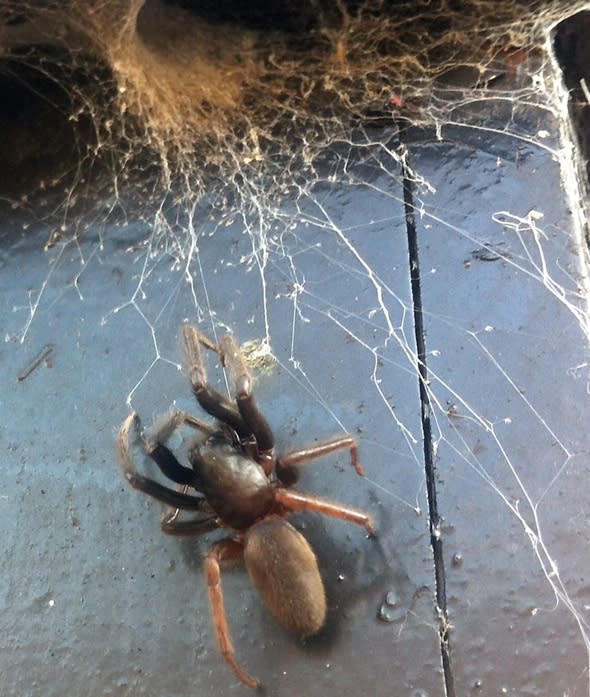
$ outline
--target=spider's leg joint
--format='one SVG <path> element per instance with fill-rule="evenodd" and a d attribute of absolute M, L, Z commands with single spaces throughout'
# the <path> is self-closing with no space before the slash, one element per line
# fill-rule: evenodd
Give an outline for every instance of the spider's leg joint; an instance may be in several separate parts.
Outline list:
<path fill-rule="evenodd" d="M 124 420 L 120 429 L 120 435 L 127 437 L 131 429 L 138 429 L 140 425 L 140 420 L 139 416 L 136 411 L 131 411 L 129 415 Z"/>
<path fill-rule="evenodd" d="M 266 475 L 270 476 L 275 466 L 276 462 L 276 455 L 274 447 L 267 451 L 263 451 L 258 453 L 258 463 L 263 469 Z"/>
<path fill-rule="evenodd" d="M 377 531 L 375 527 L 373 519 L 369 517 L 365 525 L 365 529 L 367 530 L 367 534 L 368 538 L 373 539 L 377 538 Z"/>
<path fill-rule="evenodd" d="M 156 453 L 161 446 L 160 443 L 160 438 L 157 437 L 157 435 L 150 434 L 147 438 L 144 438 L 144 448 L 145 452 L 149 457 L 153 457 L 154 453 Z"/>
<path fill-rule="evenodd" d="M 203 369 L 198 367 L 194 367 L 190 369 L 190 373 L 189 377 L 193 390 L 197 393 L 201 392 L 206 385 L 206 377 L 205 373 Z"/>
<path fill-rule="evenodd" d="M 125 471 L 124 475 L 129 484 L 134 488 L 139 488 L 142 477 L 133 471 Z"/>
<path fill-rule="evenodd" d="M 245 399 L 251 396 L 252 390 L 252 380 L 250 375 L 246 374 L 241 374 L 243 375 L 238 376 L 235 383 L 236 387 L 236 395 L 238 399 Z"/>

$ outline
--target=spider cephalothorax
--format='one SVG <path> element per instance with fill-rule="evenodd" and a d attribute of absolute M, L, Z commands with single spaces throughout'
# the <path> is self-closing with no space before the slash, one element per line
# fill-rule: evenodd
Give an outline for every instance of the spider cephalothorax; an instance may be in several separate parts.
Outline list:
<path fill-rule="evenodd" d="M 357 473 L 364 474 L 358 459 L 356 440 L 348 433 L 276 457 L 272 429 L 254 401 L 251 378 L 234 337 L 226 334 L 217 345 L 191 325 L 183 325 L 183 337 L 192 388 L 200 406 L 217 421 L 212 425 L 182 411 L 173 412 L 143 441 L 145 450 L 166 477 L 182 486 L 177 491 L 137 472 L 130 451 L 130 433 L 139 429 L 139 417 L 133 412 L 125 419 L 119 431 L 118 448 L 126 480 L 134 487 L 166 504 L 168 508 L 161 522 L 162 531 L 172 535 L 197 535 L 222 527 L 233 529 L 232 535 L 213 545 L 206 556 L 205 569 L 214 623 L 221 652 L 238 677 L 249 686 L 256 687 L 260 684 L 242 669 L 235 659 L 227 625 L 220 581 L 220 561 L 243 556 L 247 569 L 267 608 L 284 627 L 300 636 L 313 635 L 324 625 L 326 614 L 325 594 L 315 555 L 306 539 L 283 518 L 293 511 L 311 510 L 353 522 L 373 533 L 371 518 L 363 512 L 289 489 L 297 480 L 301 464 L 339 450 L 348 450 Z M 235 402 L 228 400 L 208 384 L 200 346 L 218 352 L 221 361 L 232 373 L 236 394 Z M 183 466 L 165 443 L 174 430 L 184 423 L 204 434 L 188 448 L 187 457 L 191 467 Z M 197 512 L 196 516 L 183 520 L 180 514 L 183 510 Z M 199 495 L 188 493 L 192 487 Z"/>

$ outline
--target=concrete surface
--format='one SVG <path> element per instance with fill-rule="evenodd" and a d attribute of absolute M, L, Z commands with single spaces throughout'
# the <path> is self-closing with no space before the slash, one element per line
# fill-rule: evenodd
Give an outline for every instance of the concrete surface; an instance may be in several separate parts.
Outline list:
<path fill-rule="evenodd" d="M 0 514 L 3 520 L 1 597 L 6 610 L 1 619 L 3 696 L 99 695 L 168 695 L 248 693 L 220 658 L 210 622 L 201 558 L 215 534 L 193 542 L 166 538 L 159 530 L 160 505 L 125 486 L 115 452 L 115 431 L 128 411 L 127 396 L 148 426 L 174 404 L 199 414 L 181 364 L 180 325 L 188 319 L 209 333 L 230 327 L 242 341 L 265 337 L 264 307 L 277 363 L 259 373 L 257 393 L 283 449 L 348 430 L 358 435 L 367 480 L 359 480 L 344 455 L 310 465 L 298 487 L 371 511 L 378 522 L 379 538 L 371 541 L 355 526 L 309 514 L 295 517 L 318 553 L 329 596 L 329 622 L 322 635 L 302 646 L 278 627 L 265 611 L 241 567 L 224 575 L 229 621 L 239 661 L 275 695 L 339 695 L 351 691 L 387 696 L 394 682 L 405 695 L 443 695 L 421 451 L 417 381 L 403 350 L 412 346 L 406 239 L 398 184 L 375 165 L 358 165 L 355 170 L 367 185 L 319 184 L 302 205 L 297 228 L 280 230 L 283 252 L 272 254 L 264 273 L 242 260 L 252 252 L 252 241 L 240 221 L 206 220 L 190 272 L 195 294 L 169 254 L 142 246 L 150 230 L 141 224 L 91 229 L 79 243 L 60 243 L 46 254 L 41 247 L 49 232 L 42 224 L 24 232 L 4 220 L 0 276 L 5 340 L 2 350 L 2 441 L 7 458 L 1 472 Z M 406 338 L 402 345 L 387 337 L 387 325 L 368 267 L 378 276 L 378 287 L 387 288 L 387 317 Z M 22 382 L 16 376 L 49 341 L 55 346 L 49 364 L 42 363 Z M 304 320 L 293 314 L 293 267 L 305 288 L 298 305 Z M 328 215 L 344 236 L 304 223 Z M 416 439 L 411 443 L 394 423 L 390 408 Z M 210 361 L 210 379 L 219 381 L 221 371 Z"/>
<path fill-rule="evenodd" d="M 441 408 L 435 409 L 439 508 L 444 518 L 448 605 L 456 695 L 584 695 L 588 693 L 586 570 L 579 544 L 586 537 L 587 519 L 584 493 L 590 440 L 586 423 L 588 350 L 580 320 L 585 311 L 585 300 L 575 296 L 583 288 L 583 259 L 572 242 L 572 218 L 563 201 L 558 164 L 544 148 L 520 145 L 496 133 L 475 143 L 458 129 L 444 142 L 414 142 L 411 161 L 437 191 L 424 197 L 424 215 L 418 219 L 427 341 L 432 392 Z"/>
<path fill-rule="evenodd" d="M 259 222 L 203 206 L 195 218 L 195 246 L 188 257 L 182 225 L 160 237 L 144 221 L 152 216 L 124 200 L 115 201 L 128 223 L 116 227 L 106 212 L 76 240 L 61 239 L 47 252 L 42 247 L 56 229 L 32 215 L 44 202 L 30 198 L 25 212 L 2 202 L 0 233 L 0 309 L 4 341 L 0 349 L 0 444 L 5 457 L 0 470 L 1 574 L 0 667 L 2 697 L 250 694 L 223 663 L 215 645 L 202 570 L 202 555 L 217 534 L 193 541 L 166 538 L 159 530 L 160 505 L 129 488 L 122 479 L 114 444 L 119 424 L 132 406 L 148 426 L 175 405 L 199 413 L 182 369 L 180 325 L 189 320 L 210 334 L 233 330 L 241 341 L 269 339 L 276 362 L 255 367 L 257 394 L 283 450 L 347 430 L 357 435 L 367 478 L 359 480 L 343 455 L 309 465 L 298 487 L 370 511 L 378 521 L 379 538 L 370 541 L 356 527 L 315 515 L 292 517 L 317 551 L 331 606 L 326 630 L 304 645 L 289 637 L 265 612 L 242 567 L 226 571 L 223 578 L 229 621 L 239 662 L 265 684 L 266 695 L 354 695 L 440 697 L 445 692 L 429 533 L 407 239 L 398 164 L 377 146 L 358 152 L 342 149 L 300 199 L 280 202 L 262 238 Z M 575 238 L 550 140 L 536 134 L 557 129 L 544 112 L 523 128 L 531 137 L 520 140 L 502 134 L 514 114 L 490 128 L 443 131 L 442 140 L 414 135 L 408 161 L 434 188 L 416 188 L 417 225 L 438 499 L 446 574 L 452 681 L 456 695 L 585 695 L 589 693 L 586 460 L 590 445 L 586 423 L 588 347 L 585 334 L 584 255 Z M 22 379 L 32 359 L 49 343 L 53 352 Z M 225 390 L 221 370 L 209 361 L 210 379 Z M 163 211 L 169 222 L 185 215 L 171 206 Z M 172 443 L 182 453 L 181 434 Z"/>

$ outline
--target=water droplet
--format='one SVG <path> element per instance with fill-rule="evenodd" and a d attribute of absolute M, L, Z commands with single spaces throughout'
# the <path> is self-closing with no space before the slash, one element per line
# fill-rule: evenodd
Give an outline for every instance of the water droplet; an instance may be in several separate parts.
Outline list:
<path fill-rule="evenodd" d="M 420 689 L 413 689 L 409 696 L 410 697 L 428 697 L 428 694 L 426 690 Z"/>
<path fill-rule="evenodd" d="M 476 679 L 478 680 L 475 680 L 473 687 L 478 690 L 482 688 L 483 684 L 482 680 L 480 679 Z"/>
<path fill-rule="evenodd" d="M 463 555 L 459 553 L 455 553 L 452 558 L 452 563 L 453 567 L 458 568 L 462 566 L 463 562 Z"/>
<path fill-rule="evenodd" d="M 386 594 L 385 600 L 385 604 L 389 606 L 394 607 L 398 605 L 399 600 L 396 592 L 392 590 Z"/>
<path fill-rule="evenodd" d="M 383 602 L 377 614 L 378 619 L 384 622 L 391 623 L 405 619 L 407 613 L 405 608 L 399 604 L 398 594 L 392 590 L 387 593 Z"/>

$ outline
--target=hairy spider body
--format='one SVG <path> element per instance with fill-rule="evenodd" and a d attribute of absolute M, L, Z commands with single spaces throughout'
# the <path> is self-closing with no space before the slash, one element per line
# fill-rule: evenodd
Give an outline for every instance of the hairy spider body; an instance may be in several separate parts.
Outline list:
<path fill-rule="evenodd" d="M 324 587 L 314 552 L 304 536 L 285 520 L 280 518 L 263 520 L 249 530 L 246 536 L 243 554 L 245 565 L 250 577 L 260 594 L 266 607 L 280 624 L 297 636 L 304 637 L 314 634 L 321 629 L 325 621 L 327 608 Z"/>
<path fill-rule="evenodd" d="M 233 529 L 233 535 L 212 545 L 206 556 L 205 569 L 209 598 L 220 651 L 239 679 L 251 687 L 259 687 L 259 682 L 244 671 L 235 659 L 224 609 L 220 565 L 225 560 L 243 558 L 246 568 L 266 607 L 280 624 L 295 634 L 304 637 L 316 633 L 324 626 L 326 615 L 326 596 L 316 557 L 308 541 L 283 518 L 294 511 L 315 511 L 361 525 L 371 534 L 374 528 L 370 517 L 361 511 L 292 490 L 290 486 L 297 481 L 300 466 L 309 461 L 343 449 L 348 450 L 357 473 L 365 474 L 358 460 L 356 440 L 347 434 L 276 457 L 272 430 L 253 399 L 251 379 L 234 338 L 230 335 L 223 336 L 218 346 L 191 325 L 183 325 L 183 337 L 193 391 L 201 407 L 217 420 L 213 426 L 185 412 L 177 411 L 168 416 L 143 443 L 145 451 L 165 476 L 181 487 L 175 490 L 139 473 L 131 457 L 130 433 L 139 429 L 139 417 L 133 412 L 125 419 L 119 431 L 118 448 L 125 477 L 132 486 L 168 505 L 160 526 L 170 535 L 199 535 L 221 527 Z M 208 385 L 200 346 L 218 352 L 222 365 L 229 368 L 233 376 L 236 392 L 236 403 L 229 401 Z M 174 430 L 183 424 L 201 431 L 205 435 L 191 444 L 186 454 L 190 467 L 182 465 L 165 443 Z M 198 512 L 196 517 L 182 519 L 181 510 Z M 187 493 L 192 487 L 199 495 Z"/>

